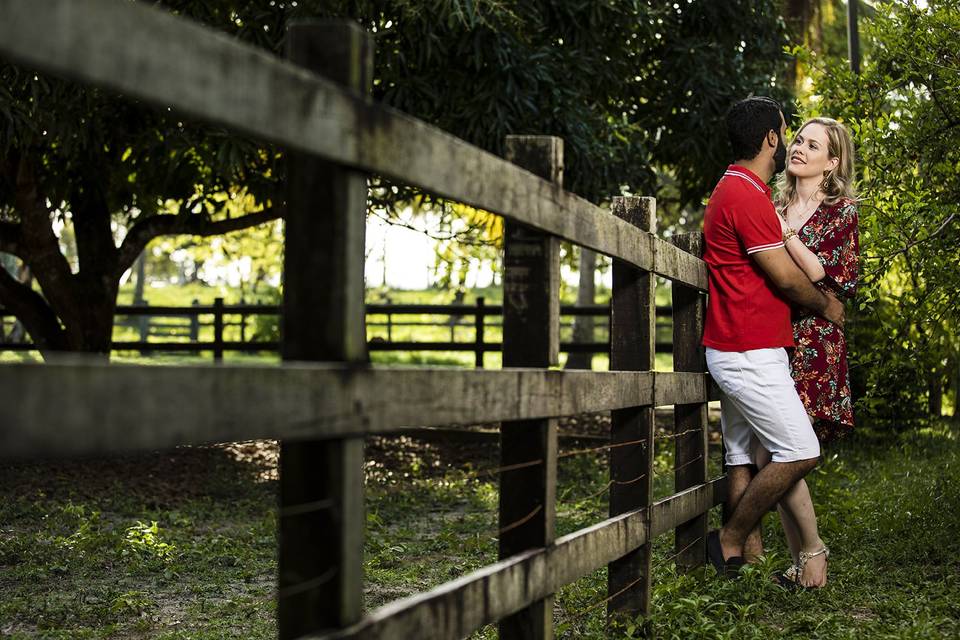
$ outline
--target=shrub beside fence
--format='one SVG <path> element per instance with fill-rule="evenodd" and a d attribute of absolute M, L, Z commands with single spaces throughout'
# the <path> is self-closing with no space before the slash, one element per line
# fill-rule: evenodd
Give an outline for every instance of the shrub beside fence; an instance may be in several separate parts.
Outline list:
<path fill-rule="evenodd" d="M 507 141 L 513 164 L 368 99 L 373 41 L 357 25 L 306 22 L 289 28 L 290 63 L 143 3 L 88 0 L 80 10 L 74 0 L 0 1 L 0 52 L 28 64 L 248 133 L 286 148 L 288 164 L 282 366 L 122 366 L 90 361 L 0 365 L 0 450 L 3 456 L 82 455 L 256 438 L 280 438 L 278 612 L 279 638 L 458 638 L 496 622 L 504 639 L 552 637 L 551 599 L 561 586 L 608 565 L 610 616 L 648 614 L 652 542 L 655 537 L 677 528 L 677 560 L 702 565 L 706 512 L 724 498 L 725 478 L 706 480 L 705 413 L 708 385 L 697 340 L 707 276 L 702 261 L 651 233 L 656 204 L 650 198 L 614 198 L 616 217 L 562 189 L 562 140 L 527 135 Z M 363 301 L 363 251 L 367 177 L 374 172 L 507 217 L 503 362 L 503 370 L 370 367 L 367 362 Z M 367 613 L 362 611 L 363 436 L 416 426 L 467 425 L 501 421 L 500 561 L 429 591 Z M 613 372 L 551 370 L 559 350 L 558 237 L 614 257 L 611 333 Z M 554 537 L 557 449 L 555 420 L 558 416 L 613 410 L 610 456 L 611 518 L 559 538 Z M 687 488 L 661 501 L 652 502 L 653 406 L 678 405 L 676 475 Z M 654 273 L 674 281 L 674 356 L 688 371 L 654 372 Z"/>

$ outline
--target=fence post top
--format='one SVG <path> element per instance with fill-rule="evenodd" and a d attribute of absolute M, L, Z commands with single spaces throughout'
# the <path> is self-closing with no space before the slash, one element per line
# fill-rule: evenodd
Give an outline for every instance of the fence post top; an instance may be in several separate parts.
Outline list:
<path fill-rule="evenodd" d="M 649 233 L 656 233 L 656 198 L 645 196 L 613 196 L 611 210 L 615 216 Z"/>
<path fill-rule="evenodd" d="M 701 259 L 704 248 L 704 237 L 701 231 L 676 234 L 667 240 L 679 248 Z"/>
<path fill-rule="evenodd" d="M 374 37 L 354 20 L 303 18 L 288 22 L 285 52 L 288 59 L 313 71 L 323 69 L 321 75 L 366 97 L 372 89 L 373 75 Z"/>
<path fill-rule="evenodd" d="M 542 178 L 557 185 L 563 185 L 563 158 L 564 142 L 562 138 L 556 136 L 540 135 L 506 135 L 505 140 L 504 155 L 505 159 L 516 165 L 528 170 Z"/>

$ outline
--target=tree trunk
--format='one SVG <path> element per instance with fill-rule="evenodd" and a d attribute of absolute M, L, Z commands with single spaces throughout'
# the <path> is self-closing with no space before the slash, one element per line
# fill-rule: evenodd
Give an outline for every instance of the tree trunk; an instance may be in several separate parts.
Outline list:
<path fill-rule="evenodd" d="M 46 197 L 40 192 L 31 159 L 21 158 L 17 169 L 15 199 L 20 222 L 15 231 L 7 228 L 8 242 L 39 284 L 42 296 L 27 283 L 18 281 L 4 270 L 0 275 L 0 302 L 15 313 L 45 358 L 61 350 L 109 355 L 119 279 L 117 275 L 118 251 L 114 242 L 109 208 L 98 176 L 91 174 L 78 181 L 70 198 L 79 265 L 79 273 L 73 274 L 50 224 L 51 214 Z"/>
<path fill-rule="evenodd" d="M 596 252 L 581 247 L 579 263 L 579 281 L 577 299 L 577 306 L 584 306 L 593 305 L 595 301 L 595 286 Z M 586 343 L 594 341 L 594 316 L 574 316 L 573 342 L 577 343 Z M 565 366 L 568 369 L 592 369 L 593 353 L 569 353 Z"/>
<path fill-rule="evenodd" d="M 939 371 L 934 371 L 929 374 L 928 381 L 928 414 L 933 417 L 940 417 L 942 414 L 942 398 L 943 390 L 942 377 Z"/>
<path fill-rule="evenodd" d="M 808 34 L 815 14 L 819 14 L 820 0 L 783 0 L 782 7 L 782 15 L 786 24 L 788 33 L 794 44 L 805 45 L 809 44 Z M 790 87 L 796 88 L 799 62 L 795 61 L 789 65 L 786 73 L 785 84 Z M 822 27 L 818 28 L 822 33 Z M 820 46 L 816 44 L 818 51 Z"/>
<path fill-rule="evenodd" d="M 99 354 L 109 356 L 111 345 L 116 306 L 117 286 L 109 276 L 104 276 L 96 286 L 89 285 L 75 288 L 81 299 L 78 313 L 61 317 L 68 336 L 68 347 L 70 351 Z"/>
<path fill-rule="evenodd" d="M 146 270 L 146 264 L 147 254 L 144 250 L 136 260 L 135 267 L 136 278 L 133 299 L 133 305 L 141 305 L 144 301 L 144 293 Z"/>
<path fill-rule="evenodd" d="M 953 407 L 952 416 L 955 418 L 960 418 L 960 409 L 957 408 L 960 406 L 960 357 L 951 366 L 952 374 L 951 378 L 953 395 Z"/>
<path fill-rule="evenodd" d="M 39 320 L 19 312 L 18 317 L 45 359 L 58 352 L 78 352 L 109 356 L 111 346 L 118 285 L 111 271 L 92 277 L 74 276 L 70 281 L 58 282 L 58 288 L 52 292 L 44 288 L 44 298 L 57 298 L 59 310 L 56 314 L 48 306 L 45 312 L 50 315 Z"/>

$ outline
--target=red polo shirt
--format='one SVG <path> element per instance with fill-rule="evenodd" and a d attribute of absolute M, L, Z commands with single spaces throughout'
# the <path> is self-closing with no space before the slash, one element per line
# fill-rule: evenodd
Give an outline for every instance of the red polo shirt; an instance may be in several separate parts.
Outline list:
<path fill-rule="evenodd" d="M 730 165 L 713 191 L 704 214 L 705 260 L 708 266 L 708 305 L 703 342 L 705 346 L 724 351 L 744 351 L 756 349 L 794 346 L 789 304 L 777 291 L 769 279 L 750 257 L 752 253 L 784 247 L 781 228 L 770 195 L 770 189 L 752 172 L 738 165 Z"/>

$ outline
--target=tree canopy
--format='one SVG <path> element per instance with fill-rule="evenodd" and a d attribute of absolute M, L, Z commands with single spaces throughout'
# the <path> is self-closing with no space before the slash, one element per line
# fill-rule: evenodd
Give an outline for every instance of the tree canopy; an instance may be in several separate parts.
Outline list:
<path fill-rule="evenodd" d="M 784 30 L 774 0 L 666 3 L 639 0 L 502 3 L 489 1 L 447 0 L 432 3 L 304 0 L 294 2 L 167 0 L 160 5 L 281 55 L 288 21 L 306 16 L 352 18 L 376 36 L 375 97 L 496 153 L 509 133 L 548 134 L 565 138 L 566 188 L 598 202 L 625 189 L 652 195 L 657 188 L 657 172 L 669 179 L 676 206 L 699 202 L 728 160 L 720 120 L 730 101 L 751 93 L 784 95 L 774 81 L 783 67 Z M 283 155 L 278 149 L 89 87 L 84 87 L 10 64 L 0 65 L 0 250 L 18 257 L 35 276 L 40 291 L 17 282 L 5 269 L 0 275 L 0 302 L 19 316 L 36 342 L 46 348 L 107 352 L 118 280 L 152 238 L 173 234 L 212 235 L 272 220 L 282 214 Z M 401 187 L 376 191 L 384 202 L 409 197 L 410 193 Z M 65 258 L 67 237 L 75 238 L 75 262 Z M 74 231 L 60 238 L 57 230 L 65 225 Z"/>

